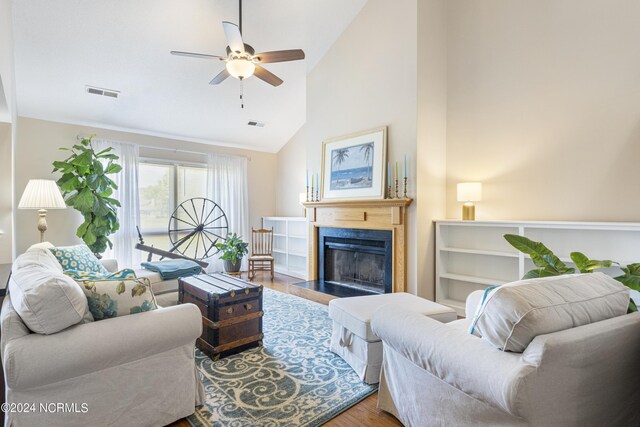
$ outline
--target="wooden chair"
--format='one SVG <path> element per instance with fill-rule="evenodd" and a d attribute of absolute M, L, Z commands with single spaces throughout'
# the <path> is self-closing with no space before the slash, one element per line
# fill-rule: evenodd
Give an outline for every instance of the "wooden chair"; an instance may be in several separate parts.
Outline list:
<path fill-rule="evenodd" d="M 251 255 L 248 259 L 248 277 L 251 281 L 255 276 L 255 271 L 270 271 L 272 281 L 274 277 L 274 259 L 272 251 L 273 245 L 273 227 L 270 229 L 254 229 L 252 226 L 252 232 Z"/>

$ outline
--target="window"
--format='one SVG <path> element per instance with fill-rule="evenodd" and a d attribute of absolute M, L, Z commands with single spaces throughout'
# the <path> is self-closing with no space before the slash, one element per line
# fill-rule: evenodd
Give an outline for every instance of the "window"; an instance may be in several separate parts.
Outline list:
<path fill-rule="evenodd" d="M 141 161 L 139 165 L 140 228 L 146 244 L 151 245 L 160 249 L 169 250 L 172 246 L 168 234 L 169 219 L 174 211 L 182 202 L 195 197 L 206 197 L 207 177 L 207 170 L 206 166 L 166 164 L 152 161 Z M 186 256 L 194 256 L 187 251 Z"/>

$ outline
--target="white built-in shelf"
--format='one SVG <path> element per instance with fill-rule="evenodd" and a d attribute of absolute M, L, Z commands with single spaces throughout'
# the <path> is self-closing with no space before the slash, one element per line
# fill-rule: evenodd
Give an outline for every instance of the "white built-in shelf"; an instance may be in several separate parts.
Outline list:
<path fill-rule="evenodd" d="M 277 247 L 273 249 L 275 263 L 274 268 L 276 272 L 299 278 L 303 280 L 307 280 L 307 251 L 308 247 L 307 240 L 307 236 L 308 224 L 306 218 L 300 217 L 262 217 L 263 227 L 269 229 L 273 227 L 274 233 L 274 238 L 277 238 Z"/>
<path fill-rule="evenodd" d="M 444 247 L 439 250 L 447 252 L 464 253 L 480 255 L 494 256 L 507 257 L 518 258 L 519 254 L 514 252 L 515 253 L 508 252 L 488 250 L 470 249 L 462 248 Z"/>
<path fill-rule="evenodd" d="M 571 251 L 582 252 L 592 259 L 610 259 L 624 265 L 640 261 L 640 223 L 537 221 L 483 221 L 440 220 L 436 222 L 436 301 L 452 308 L 461 316 L 465 316 L 465 298 L 473 290 L 517 280 L 534 267 L 529 256 L 518 252 L 503 238 L 504 234 L 514 234 L 527 237 L 533 240 L 542 242 L 554 252 L 564 263 L 573 266 L 570 256 Z M 605 272 L 614 275 L 620 274 L 619 268 L 615 267 Z M 632 296 L 636 301 L 640 301 L 640 294 L 632 290 Z"/>
<path fill-rule="evenodd" d="M 488 278 L 459 274 L 441 273 L 440 276 L 442 278 L 476 284 L 481 285 L 491 286 L 500 285 L 507 283 L 508 281 L 497 279 Z"/>

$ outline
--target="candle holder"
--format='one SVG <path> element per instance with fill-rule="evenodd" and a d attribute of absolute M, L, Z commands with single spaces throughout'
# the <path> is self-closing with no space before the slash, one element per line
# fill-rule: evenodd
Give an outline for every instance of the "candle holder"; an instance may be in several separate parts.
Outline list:
<path fill-rule="evenodd" d="M 320 201 L 319 196 L 319 188 L 316 188 L 315 197 L 315 202 L 319 202 Z"/>
<path fill-rule="evenodd" d="M 306 189 L 306 202 L 307 202 L 311 201 L 309 199 L 309 187 L 307 184 Z"/>
<path fill-rule="evenodd" d="M 399 183 L 398 179 L 395 179 L 395 198 L 400 198 L 399 195 Z"/>
<path fill-rule="evenodd" d="M 404 198 L 407 198 L 407 178 L 405 175 L 404 180 Z"/>
<path fill-rule="evenodd" d="M 392 195 L 392 188 L 390 184 L 388 187 L 387 195 L 387 199 L 391 199 L 393 198 Z"/>

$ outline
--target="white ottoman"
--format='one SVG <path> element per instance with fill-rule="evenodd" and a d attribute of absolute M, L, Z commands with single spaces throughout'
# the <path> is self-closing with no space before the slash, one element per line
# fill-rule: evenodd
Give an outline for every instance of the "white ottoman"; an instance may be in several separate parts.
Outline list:
<path fill-rule="evenodd" d="M 452 309 L 408 293 L 391 293 L 378 295 L 333 299 L 329 304 L 329 316 L 333 321 L 333 327 L 331 343 L 331 351 L 339 355 L 353 368 L 363 381 L 369 384 L 374 384 L 379 382 L 382 359 L 382 341 L 371 331 L 370 324 L 373 313 L 382 306 L 391 304 L 403 307 L 408 311 L 418 312 L 444 323 L 452 321 L 457 319 L 456 312 Z"/>

